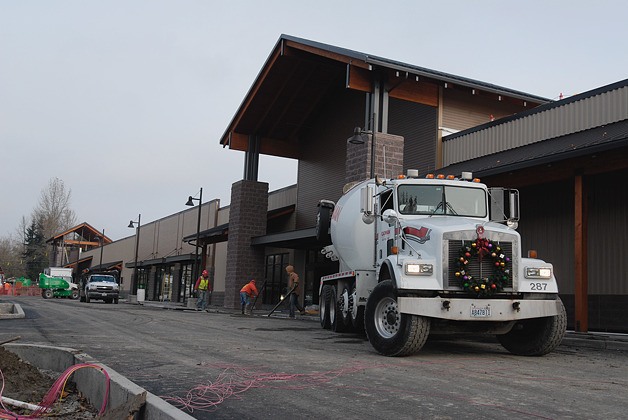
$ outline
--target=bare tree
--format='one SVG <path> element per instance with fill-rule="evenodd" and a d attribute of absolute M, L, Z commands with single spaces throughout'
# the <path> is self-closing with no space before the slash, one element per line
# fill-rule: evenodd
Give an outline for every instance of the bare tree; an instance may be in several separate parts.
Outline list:
<path fill-rule="evenodd" d="M 21 242 L 10 236 L 8 237 L 0 238 L 0 266 L 4 271 L 6 277 L 16 277 L 24 274 L 21 254 L 22 246 Z"/>
<path fill-rule="evenodd" d="M 76 225 L 77 218 L 75 212 L 70 208 L 71 190 L 66 188 L 64 182 L 60 179 L 55 177 L 50 180 L 47 187 L 42 189 L 39 202 L 32 215 L 32 220 L 40 223 L 43 230 L 44 238 L 48 239 L 59 233 L 63 232 Z"/>

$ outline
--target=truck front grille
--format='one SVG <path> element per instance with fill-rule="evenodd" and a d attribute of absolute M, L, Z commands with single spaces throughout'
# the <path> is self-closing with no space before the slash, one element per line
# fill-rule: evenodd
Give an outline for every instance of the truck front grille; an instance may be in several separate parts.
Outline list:
<path fill-rule="evenodd" d="M 460 278 L 455 276 L 457 266 L 457 262 L 460 257 L 460 250 L 465 246 L 469 246 L 474 241 L 468 240 L 449 240 L 447 256 L 448 270 L 446 282 L 444 286 L 446 290 L 462 290 Z M 476 256 L 469 261 L 465 271 L 477 279 L 489 276 L 493 273 L 494 267 L 494 260 L 489 257 L 485 257 L 481 260 Z M 503 291 L 513 291 L 513 282 L 514 274 L 512 260 L 513 262 L 513 247 L 512 242 L 502 241 L 491 241 L 501 248 L 503 253 L 511 259 L 507 263 L 506 268 L 509 273 L 509 281 L 505 283 Z"/>

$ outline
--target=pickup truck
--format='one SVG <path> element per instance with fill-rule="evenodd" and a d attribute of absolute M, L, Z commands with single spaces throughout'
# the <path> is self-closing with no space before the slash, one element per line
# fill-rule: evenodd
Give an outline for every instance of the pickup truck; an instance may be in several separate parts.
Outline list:
<path fill-rule="evenodd" d="M 117 304 L 119 299 L 119 286 L 115 276 L 107 274 L 91 274 L 81 280 L 80 301 L 89 303 L 92 300 L 102 300 L 106 303 L 113 303 Z"/>

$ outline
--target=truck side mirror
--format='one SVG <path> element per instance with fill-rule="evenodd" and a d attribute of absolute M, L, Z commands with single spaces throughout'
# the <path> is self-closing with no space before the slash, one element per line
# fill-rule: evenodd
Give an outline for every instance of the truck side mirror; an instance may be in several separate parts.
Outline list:
<path fill-rule="evenodd" d="M 490 204 L 490 220 L 501 223 L 506 222 L 509 227 L 516 229 L 519 219 L 519 192 L 515 189 L 507 189 L 499 187 L 489 188 Z"/>
<path fill-rule="evenodd" d="M 373 185 L 368 185 L 363 187 L 362 186 L 360 200 L 361 198 L 361 212 L 366 215 L 375 215 L 375 189 Z"/>
<path fill-rule="evenodd" d="M 382 216 L 383 220 L 390 225 L 396 225 L 396 224 L 398 220 L 398 215 L 396 211 L 391 209 L 386 209 L 388 210 L 385 210 Z"/>

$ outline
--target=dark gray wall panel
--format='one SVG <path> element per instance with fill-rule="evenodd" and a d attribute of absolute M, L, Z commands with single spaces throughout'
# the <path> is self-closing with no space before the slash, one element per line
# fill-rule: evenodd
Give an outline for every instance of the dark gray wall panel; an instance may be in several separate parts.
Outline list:
<path fill-rule="evenodd" d="M 586 178 L 589 198 L 588 231 L 588 282 L 590 295 L 628 295 L 628 230 L 628 186 L 626 182 L 628 171 L 622 171 L 603 174 Z M 625 305 L 623 311 L 628 311 Z"/>
<path fill-rule="evenodd" d="M 416 103 L 391 98 L 389 102 L 389 116 L 388 133 L 396 135 L 404 136 L 404 172 L 408 169 L 418 169 L 420 173 L 432 172 L 436 167 L 436 153 L 438 121 L 438 112 L 436 108 Z"/>
<path fill-rule="evenodd" d="M 336 201 L 342 194 L 342 189 L 345 183 L 346 140 L 352 135 L 355 126 L 364 126 L 364 108 L 365 98 L 364 93 L 343 89 L 332 93 L 332 96 L 321 102 L 327 105 L 309 122 L 310 130 L 302 136 L 300 147 L 301 153 L 298 168 L 297 215 L 297 229 L 315 226 L 318 200 L 325 199 Z"/>
<path fill-rule="evenodd" d="M 520 189 L 520 202 L 521 218 L 518 230 L 522 237 L 522 254 L 526 256 L 529 249 L 537 250 L 539 258 L 553 264 L 561 294 L 574 294 L 574 235 L 573 184 L 571 180 Z"/>

